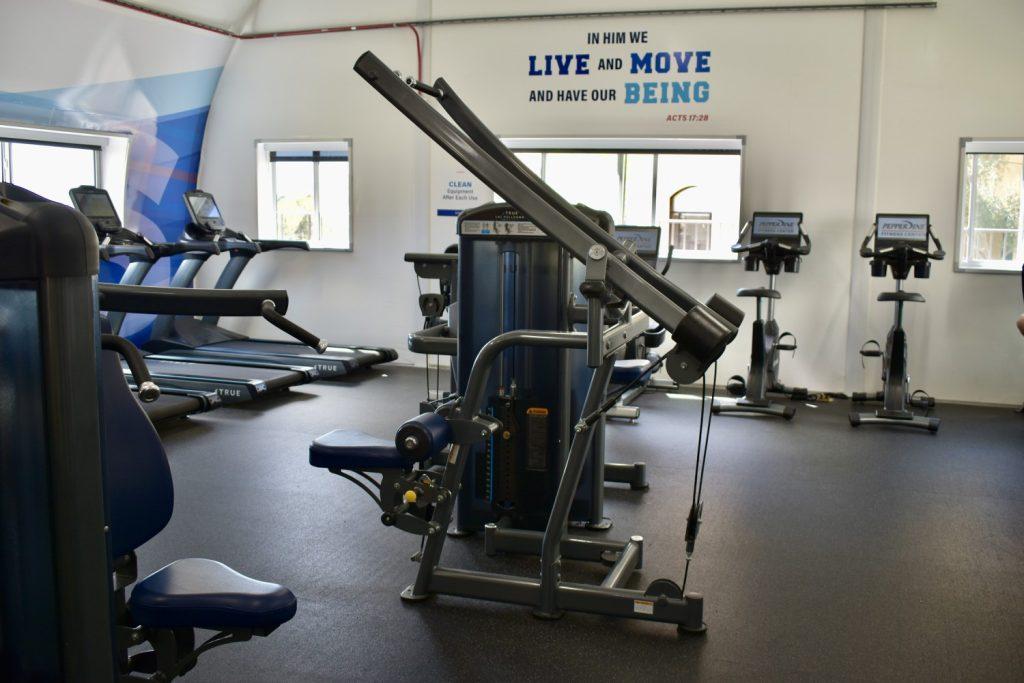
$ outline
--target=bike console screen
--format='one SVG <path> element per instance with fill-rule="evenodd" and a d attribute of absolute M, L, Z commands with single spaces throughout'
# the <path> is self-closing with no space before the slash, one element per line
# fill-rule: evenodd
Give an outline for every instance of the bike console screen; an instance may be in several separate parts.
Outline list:
<path fill-rule="evenodd" d="M 770 238 L 785 242 L 799 242 L 803 215 L 799 213 L 789 213 L 755 212 L 752 219 L 751 238 L 756 241 Z"/>
<path fill-rule="evenodd" d="M 636 246 L 636 253 L 653 267 L 656 266 L 659 251 L 661 228 L 657 226 L 615 226 L 615 237 L 624 244 L 631 243 Z"/>
<path fill-rule="evenodd" d="M 877 214 L 875 221 L 876 248 L 892 246 L 899 244 L 908 244 L 927 248 L 928 238 L 929 216 L 925 214 Z"/>

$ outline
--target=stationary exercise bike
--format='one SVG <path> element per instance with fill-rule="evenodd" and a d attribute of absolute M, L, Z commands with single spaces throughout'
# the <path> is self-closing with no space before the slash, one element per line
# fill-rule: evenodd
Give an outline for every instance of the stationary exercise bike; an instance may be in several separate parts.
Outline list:
<path fill-rule="evenodd" d="M 877 214 L 872 230 L 861 245 L 860 256 L 871 259 L 871 273 L 873 277 L 885 277 L 889 270 L 896 283 L 896 291 L 879 293 L 877 300 L 895 302 L 894 322 L 888 334 L 884 354 L 877 342 L 871 341 L 865 343 L 860 352 L 863 357 L 883 357 L 883 390 L 874 394 L 854 393 L 852 397 L 853 402 L 881 401 L 884 405 L 873 413 L 851 412 L 849 417 L 852 427 L 864 424 L 890 424 L 915 427 L 937 433 L 940 423 L 939 418 L 915 415 L 909 408 L 931 409 L 935 404 L 935 400 L 921 390 L 911 393 L 909 386 L 907 337 L 902 325 L 904 304 L 908 302 L 925 303 L 925 298 L 921 294 L 905 291 L 903 287 L 912 270 L 915 278 L 927 278 L 930 274 L 931 260 L 942 260 L 945 254 L 939 241 L 932 232 L 929 216 L 925 214 Z M 934 241 L 935 251 L 929 251 L 929 243 Z"/>
<path fill-rule="evenodd" d="M 768 288 L 740 288 L 736 296 L 756 298 L 756 319 L 753 323 L 752 351 L 747 381 L 740 376 L 732 376 L 727 386 L 729 393 L 742 397 L 734 404 L 715 404 L 712 409 L 714 413 L 754 413 L 778 416 L 790 420 L 795 414 L 795 408 L 772 402 L 767 393 L 784 394 L 795 400 L 807 399 L 807 389 L 786 387 L 779 379 L 779 351 L 796 351 L 796 338 L 789 332 L 780 333 L 778 324 L 774 317 L 774 301 L 782 297 L 775 287 L 776 276 L 783 270 L 788 273 L 798 273 L 802 256 L 810 254 L 811 241 L 802 228 L 803 213 L 755 212 L 751 221 L 747 223 L 740 235 L 739 242 L 731 247 L 734 253 L 744 254 L 745 270 L 757 271 L 761 263 L 769 277 Z M 767 312 L 763 315 L 763 299 L 767 299 Z"/>

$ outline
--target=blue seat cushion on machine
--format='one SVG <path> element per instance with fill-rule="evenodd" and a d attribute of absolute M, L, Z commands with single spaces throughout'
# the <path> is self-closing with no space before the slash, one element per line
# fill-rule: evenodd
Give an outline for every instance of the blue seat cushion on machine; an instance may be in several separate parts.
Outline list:
<path fill-rule="evenodd" d="M 175 561 L 145 578 L 134 587 L 128 605 L 131 615 L 139 625 L 157 628 L 203 628 L 216 630 L 238 628 L 273 628 L 291 619 L 296 612 L 296 598 L 288 589 L 282 586 L 249 578 L 219 562 L 200 558 L 190 558 Z"/>
<path fill-rule="evenodd" d="M 612 373 L 611 382 L 615 384 L 628 384 L 638 379 L 642 376 L 650 372 L 652 368 L 656 365 L 659 359 L 659 355 L 651 353 L 644 359 L 638 359 L 622 360 L 616 361 Z"/>
<path fill-rule="evenodd" d="M 394 442 L 374 437 L 358 431 L 350 430 L 334 430 L 315 439 L 309 450 L 309 465 L 328 469 L 363 470 L 405 469 L 408 465 L 407 459 L 398 451 Z"/>

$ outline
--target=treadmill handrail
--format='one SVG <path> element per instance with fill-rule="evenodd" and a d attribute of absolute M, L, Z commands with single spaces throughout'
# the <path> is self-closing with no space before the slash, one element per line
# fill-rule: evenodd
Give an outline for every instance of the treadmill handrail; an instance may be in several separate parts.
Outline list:
<path fill-rule="evenodd" d="M 134 285 L 104 284 L 98 284 L 101 310 L 164 315 L 209 315 L 263 317 L 263 305 L 265 301 L 272 301 L 278 313 L 286 313 L 288 306 L 288 296 L 285 290 L 221 290 L 213 289 L 158 287 Z"/>
<path fill-rule="evenodd" d="M 259 246 L 262 252 L 283 249 L 294 249 L 306 251 L 310 251 L 310 246 L 308 242 L 303 240 L 287 240 L 265 239 L 257 239 L 256 242 Z"/>

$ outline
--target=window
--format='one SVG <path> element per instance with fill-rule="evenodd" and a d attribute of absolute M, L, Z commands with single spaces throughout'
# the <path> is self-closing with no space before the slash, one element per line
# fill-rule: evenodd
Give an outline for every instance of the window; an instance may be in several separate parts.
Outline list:
<path fill-rule="evenodd" d="M 14 139 L 0 139 L 0 165 L 3 181 L 14 183 L 47 198 L 70 206 L 69 190 L 80 185 L 96 185 L 99 147 Z"/>
<path fill-rule="evenodd" d="M 122 134 L 33 127 L 4 123 L 0 128 L 0 180 L 16 184 L 44 197 L 70 206 L 69 190 L 80 185 L 92 185 L 106 187 L 119 213 L 123 216 L 126 174 L 130 137 Z"/>
<path fill-rule="evenodd" d="M 305 240 L 315 249 L 351 250 L 351 204 L 350 141 L 321 142 L 257 142 L 258 166 L 259 237 L 267 239 Z"/>
<path fill-rule="evenodd" d="M 958 269 L 963 270 L 986 271 L 1018 271 L 1024 262 L 1024 203 L 1021 198 L 1024 185 L 1024 141 L 981 141 L 965 139 L 962 143 L 960 205 L 959 215 L 960 235 L 958 242 Z"/>
<path fill-rule="evenodd" d="M 584 204 L 610 213 L 619 225 L 659 225 L 662 229 L 661 256 L 667 256 L 670 243 L 674 247 L 673 257 L 681 259 L 734 261 L 737 257 L 730 251 L 739 230 L 742 165 L 742 138 L 713 139 L 575 138 L 517 138 L 503 140 L 523 162 L 570 202 Z"/>

